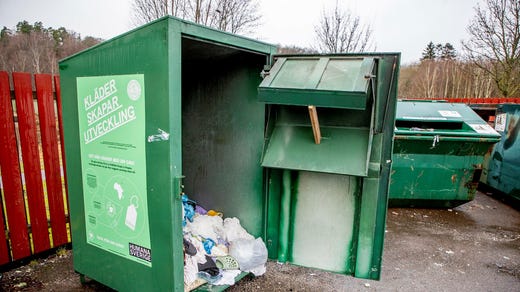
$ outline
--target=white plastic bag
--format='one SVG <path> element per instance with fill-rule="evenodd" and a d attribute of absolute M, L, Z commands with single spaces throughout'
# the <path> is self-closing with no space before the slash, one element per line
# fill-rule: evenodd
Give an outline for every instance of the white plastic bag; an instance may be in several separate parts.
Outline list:
<path fill-rule="evenodd" d="M 188 222 L 184 231 L 193 233 L 194 235 L 198 235 L 202 237 L 208 239 L 212 239 L 216 244 L 219 238 L 222 238 L 223 234 L 223 221 L 221 217 L 217 216 L 198 215 L 194 217 L 193 222 Z"/>
<path fill-rule="evenodd" d="M 223 231 L 225 240 L 230 243 L 238 239 L 254 239 L 254 237 L 250 234 L 242 227 L 238 218 L 234 217 L 232 218 L 228 218 L 224 219 L 223 226 Z"/>
<path fill-rule="evenodd" d="M 240 268 L 240 270 L 248 272 L 263 265 L 267 262 L 267 249 L 261 237 L 256 239 L 238 239 L 232 242 L 229 249 L 230 255 L 234 257 L 238 261 Z"/>

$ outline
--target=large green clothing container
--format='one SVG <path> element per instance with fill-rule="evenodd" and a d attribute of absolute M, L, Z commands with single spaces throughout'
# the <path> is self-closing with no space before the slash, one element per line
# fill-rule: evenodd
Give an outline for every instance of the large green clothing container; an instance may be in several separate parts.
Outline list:
<path fill-rule="evenodd" d="M 205 27 L 171 17 L 165 17 L 60 61 L 60 74 L 63 105 L 64 133 L 74 260 L 74 270 L 119 291 L 184 291 L 182 212 L 181 193 L 185 193 L 203 206 L 223 212 L 226 217 L 238 217 L 245 229 L 266 242 L 272 258 L 279 258 L 272 252 L 281 245 L 270 237 L 284 238 L 273 220 L 286 216 L 279 206 L 286 207 L 287 195 L 292 192 L 300 197 L 290 200 L 293 219 L 306 212 L 325 219 L 323 230 L 305 228 L 300 221 L 289 223 L 292 234 L 286 242 L 292 246 L 292 255 L 312 254 L 318 261 L 298 261 L 289 256 L 289 262 L 320 268 L 319 262 L 344 261 L 343 268 L 322 268 L 366 278 L 379 278 L 383 243 L 392 134 L 399 63 L 399 54 L 341 55 L 348 60 L 369 59 L 370 73 L 353 83 L 341 68 L 339 77 L 347 83 L 361 84 L 362 91 L 351 96 L 339 94 L 343 101 L 318 110 L 319 118 L 323 118 L 323 142 L 330 131 L 332 149 L 323 144 L 325 152 L 331 150 L 324 167 L 321 156 L 315 156 L 312 129 L 296 129 L 294 134 L 311 140 L 297 142 L 302 148 L 291 159 L 316 160 L 316 168 L 290 169 L 264 167 L 271 147 L 268 141 L 275 142 L 285 135 L 289 141 L 293 135 L 282 131 L 273 137 L 273 130 L 286 118 L 292 122 L 301 119 L 304 127 L 308 121 L 295 106 L 279 106 L 262 100 L 260 85 L 268 67 L 273 64 L 274 46 Z M 324 250 L 305 238 L 327 235 L 341 239 L 342 254 L 316 254 L 313 250 Z M 321 199 L 313 210 L 307 210 L 310 193 Z M 350 149 L 361 156 L 351 160 L 339 149 Z M 211 287 L 219 291 L 225 287 Z M 346 229 L 336 232 L 337 227 Z"/>

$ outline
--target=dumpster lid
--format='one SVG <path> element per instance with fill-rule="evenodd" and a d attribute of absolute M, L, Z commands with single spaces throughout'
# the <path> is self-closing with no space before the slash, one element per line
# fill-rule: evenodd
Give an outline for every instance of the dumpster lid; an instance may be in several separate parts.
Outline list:
<path fill-rule="evenodd" d="M 261 165 L 265 167 L 312 171 L 330 173 L 362 176 L 366 176 L 368 172 L 369 152 L 372 143 L 369 129 L 365 128 L 355 128 L 323 127 L 322 131 L 324 138 L 320 145 L 316 145 L 312 139 L 312 132 L 309 127 L 288 125 L 276 125 L 269 140 L 267 148 L 262 159 Z"/>
<path fill-rule="evenodd" d="M 311 105 L 323 107 L 331 107 L 357 109 L 365 109 L 370 90 L 370 82 L 375 66 L 374 57 L 317 56 L 279 56 L 258 89 L 259 100 L 267 103 L 293 105 Z"/>
<path fill-rule="evenodd" d="M 468 106 L 464 104 L 428 102 L 402 101 L 398 101 L 397 105 L 395 134 L 397 139 L 401 135 L 409 135 L 434 136 L 438 135 L 445 136 L 459 136 L 471 137 L 498 138 L 501 136 Z"/>

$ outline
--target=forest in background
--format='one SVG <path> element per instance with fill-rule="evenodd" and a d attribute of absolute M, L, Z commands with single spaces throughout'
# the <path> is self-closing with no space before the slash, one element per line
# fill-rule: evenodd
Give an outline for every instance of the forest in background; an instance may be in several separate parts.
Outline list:
<path fill-rule="evenodd" d="M 428 43 L 422 53 L 422 58 L 411 64 L 401 64 L 398 98 L 477 98 L 500 97 L 520 97 L 520 0 L 485 0 L 482 5 L 476 4 L 474 17 L 466 29 L 470 38 L 461 42 L 461 51 L 457 52 L 451 43 L 440 44 Z M 89 36 L 83 38 L 77 33 L 62 27 L 56 29 L 44 26 L 42 22 L 31 24 L 26 21 L 20 21 L 13 30 L 4 26 L 0 33 L 0 70 L 58 74 L 57 62 L 61 59 L 101 42 L 101 39 Z M 139 24 L 167 15 L 172 15 L 229 32 L 234 33 L 254 30 L 259 24 L 258 0 L 217 0 L 213 1 L 197 0 L 134 0 L 134 21 Z M 323 10 L 319 22 L 314 25 L 316 43 L 310 48 L 302 48 L 295 46 L 279 46 L 278 53 L 344 53 L 370 51 L 375 47 L 371 27 L 336 2 L 336 6 L 329 10 Z"/>
<path fill-rule="evenodd" d="M 89 36 L 83 38 L 77 33 L 62 27 L 55 29 L 51 27 L 45 27 L 42 22 L 35 22 L 33 25 L 26 21 L 19 21 L 15 28 L 10 29 L 4 26 L 0 32 L 0 70 L 11 72 L 21 72 L 42 73 L 59 74 L 58 69 L 58 61 L 61 59 L 83 50 L 101 42 L 101 39 Z"/>
<path fill-rule="evenodd" d="M 502 96 L 495 83 L 491 75 L 481 68 L 468 60 L 464 60 L 456 51 L 450 43 L 442 44 L 434 44 L 430 42 L 423 51 L 421 60 L 414 63 L 405 65 L 401 67 L 399 81 L 398 94 L 399 98 L 478 98 L 497 97 Z"/>

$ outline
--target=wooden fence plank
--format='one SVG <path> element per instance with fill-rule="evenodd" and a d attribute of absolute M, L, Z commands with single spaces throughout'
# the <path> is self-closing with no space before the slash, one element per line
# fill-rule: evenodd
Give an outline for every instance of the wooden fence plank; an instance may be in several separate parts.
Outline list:
<path fill-rule="evenodd" d="M 64 178 L 65 186 L 66 200 L 68 203 L 68 186 L 67 182 L 65 154 L 64 139 L 63 127 L 62 108 L 62 101 L 61 94 L 60 77 L 56 75 L 54 77 L 54 82 L 56 94 L 57 106 L 58 115 L 59 131 L 60 136 L 61 154 L 61 158 L 63 170 L 62 174 Z"/>
<path fill-rule="evenodd" d="M 66 222 L 62 188 L 59 161 L 58 146 L 57 127 L 52 88 L 52 77 L 48 74 L 35 74 L 35 82 L 38 105 L 38 110 L 41 134 L 41 140 L 43 152 L 45 170 L 45 174 L 50 215 L 50 221 L 52 232 L 53 246 L 55 247 L 68 243 L 67 237 Z"/>
<path fill-rule="evenodd" d="M 38 253 L 46 250 L 50 248 L 50 244 L 44 197 L 38 146 L 37 128 L 35 120 L 31 80 L 31 75 L 28 73 L 22 73 L 12 72 L 17 111 L 24 172 L 25 178 L 27 198 L 29 205 L 29 216 L 34 249 L 34 253 Z"/>
<path fill-rule="evenodd" d="M 0 208 L 0 238 L 0 265 L 7 263 L 10 261 L 9 252 L 9 248 L 6 236 L 5 228 L 4 215 L 3 208 Z M 0 196 L 2 193 L 1 188 L 0 190 Z"/>
<path fill-rule="evenodd" d="M 2 181 L 3 185 L 6 210 L 6 216 L 9 226 L 9 235 L 13 260 L 24 258 L 31 255 L 27 225 L 27 220 L 25 212 L 18 152 L 17 145 L 10 92 L 9 80 L 6 72 L 0 72 L 0 168 L 2 172 Z"/>

